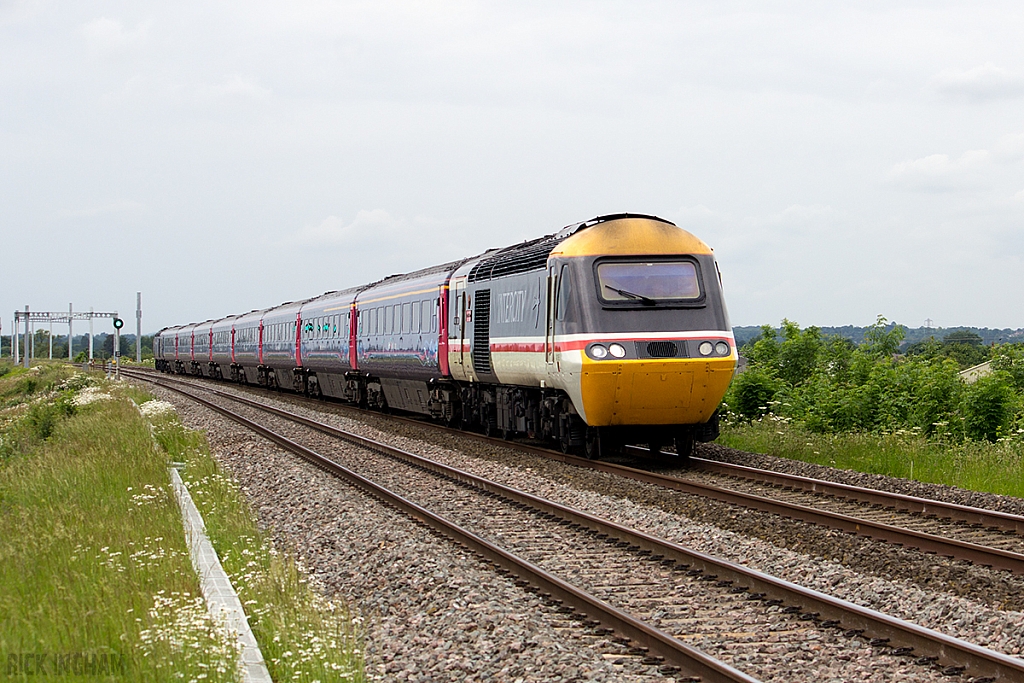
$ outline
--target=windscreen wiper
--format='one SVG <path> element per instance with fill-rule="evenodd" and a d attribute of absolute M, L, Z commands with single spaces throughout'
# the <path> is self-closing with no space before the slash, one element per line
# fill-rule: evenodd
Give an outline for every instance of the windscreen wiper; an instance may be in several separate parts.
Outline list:
<path fill-rule="evenodd" d="M 616 288 L 605 283 L 605 287 L 627 298 L 640 301 L 644 306 L 652 306 L 657 305 L 655 301 L 645 296 L 641 295 L 621 289 Z"/>

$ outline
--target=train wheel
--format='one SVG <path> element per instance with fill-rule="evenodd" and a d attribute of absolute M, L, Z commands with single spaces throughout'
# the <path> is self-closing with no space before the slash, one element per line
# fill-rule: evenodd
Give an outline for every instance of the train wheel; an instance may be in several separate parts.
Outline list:
<path fill-rule="evenodd" d="M 584 454 L 589 459 L 598 459 L 612 457 L 621 454 L 623 445 L 619 439 L 614 436 L 609 435 L 609 432 L 603 429 L 594 427 L 588 427 L 586 432 L 584 448 Z"/>
<path fill-rule="evenodd" d="M 600 458 L 604 455 L 603 450 L 603 445 L 600 432 L 597 428 L 589 427 L 585 438 L 584 454 L 589 459 L 595 460 Z"/>
<path fill-rule="evenodd" d="M 692 432 L 688 432 L 675 438 L 675 443 L 676 451 L 678 459 L 683 466 L 688 465 L 694 448 L 694 436 Z"/>

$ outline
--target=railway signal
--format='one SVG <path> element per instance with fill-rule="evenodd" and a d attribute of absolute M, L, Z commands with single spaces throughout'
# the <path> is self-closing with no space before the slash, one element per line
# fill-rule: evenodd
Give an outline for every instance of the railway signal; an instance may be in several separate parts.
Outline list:
<path fill-rule="evenodd" d="M 119 379 L 120 338 L 120 331 L 124 324 L 124 321 L 120 318 L 115 316 L 112 321 L 115 329 L 115 337 L 113 347 L 113 361 L 115 373 L 115 378 Z"/>

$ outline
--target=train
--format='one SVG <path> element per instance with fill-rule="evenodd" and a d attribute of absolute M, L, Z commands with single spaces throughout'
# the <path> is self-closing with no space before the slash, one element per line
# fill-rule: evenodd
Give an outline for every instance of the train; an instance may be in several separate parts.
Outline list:
<path fill-rule="evenodd" d="M 522 437 L 556 443 L 564 451 L 596 458 L 613 455 L 629 444 L 645 445 L 655 454 L 672 445 L 680 459 L 689 457 L 695 444 L 718 438 L 718 408 L 736 369 L 737 351 L 726 308 L 719 268 L 712 249 L 691 233 L 662 218 L 641 214 L 612 214 L 571 225 L 552 234 L 466 258 L 299 301 L 204 322 L 162 328 L 154 337 L 155 367 L 162 372 L 213 378 L 346 402 L 370 408 L 420 414 L 453 426 L 508 438 Z"/>

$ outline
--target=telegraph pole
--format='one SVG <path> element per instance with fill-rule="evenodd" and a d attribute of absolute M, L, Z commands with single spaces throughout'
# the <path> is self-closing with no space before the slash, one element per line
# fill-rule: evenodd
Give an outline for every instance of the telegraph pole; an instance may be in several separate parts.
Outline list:
<path fill-rule="evenodd" d="M 29 360 L 30 352 L 29 343 L 30 339 L 29 334 L 29 306 L 25 305 L 25 344 L 23 364 L 24 368 L 29 368 L 30 364 L 30 358 Z"/>
<path fill-rule="evenodd" d="M 137 324 L 136 347 L 136 362 L 140 364 L 142 359 L 141 346 L 142 337 L 141 332 L 142 315 L 141 300 L 141 292 L 137 292 L 137 303 L 136 318 Z"/>
<path fill-rule="evenodd" d="M 71 303 L 69 303 L 68 330 L 68 362 L 73 363 L 73 336 L 72 332 L 73 320 L 73 307 Z"/>

